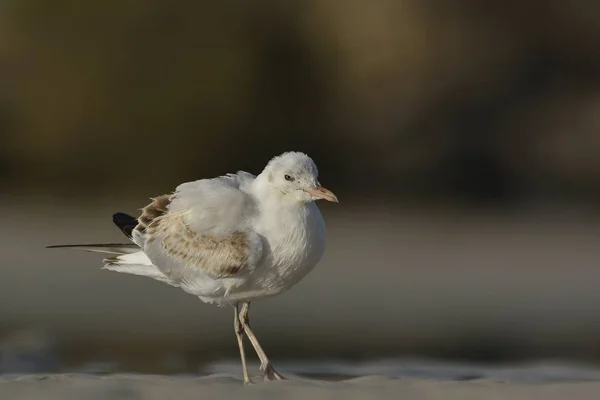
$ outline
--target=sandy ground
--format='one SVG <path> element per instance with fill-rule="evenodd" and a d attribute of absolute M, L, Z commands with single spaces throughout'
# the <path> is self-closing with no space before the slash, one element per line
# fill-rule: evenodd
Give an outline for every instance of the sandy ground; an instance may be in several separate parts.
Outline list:
<path fill-rule="evenodd" d="M 396 399 L 408 400 L 449 399 L 541 399 L 595 399 L 600 397 L 600 368 L 588 366 L 549 362 L 507 366 L 487 366 L 470 364 L 440 363 L 407 359 L 403 360 L 386 360 L 356 364 L 328 362 L 318 363 L 291 363 L 279 365 L 281 371 L 285 371 L 288 381 L 264 382 L 259 375 L 253 378 L 255 384 L 248 386 L 242 384 L 239 362 L 218 362 L 208 368 L 213 372 L 197 376 L 178 376 L 127 374 L 96 375 L 86 374 L 9 374 L 0 376 L 0 400 L 42 400 L 99 399 L 115 400 L 176 398 L 181 400 L 202 398 L 219 399 L 245 398 L 250 399 Z M 310 372 L 323 377 L 310 379 L 299 374 Z M 259 371 L 254 363 L 250 368 L 253 373 Z"/>
<path fill-rule="evenodd" d="M 275 382 L 263 382 L 245 387 L 239 378 L 226 374 L 216 374 L 198 378 L 143 375 L 116 375 L 106 376 L 76 375 L 33 375 L 7 376 L 0 378 L 0 398 L 7 400 L 24 400 L 41 399 L 45 400 L 96 399 L 161 399 L 176 398 L 181 400 L 205 398 L 216 399 L 312 399 L 401 399 L 405 400 L 420 399 L 509 399 L 513 400 L 526 399 L 591 399 L 600 397 L 600 382 L 539 383 L 502 381 L 486 379 L 466 381 L 437 380 L 413 378 L 393 379 L 377 376 L 368 376 L 335 382 L 302 379 L 293 376 L 289 381 Z"/>

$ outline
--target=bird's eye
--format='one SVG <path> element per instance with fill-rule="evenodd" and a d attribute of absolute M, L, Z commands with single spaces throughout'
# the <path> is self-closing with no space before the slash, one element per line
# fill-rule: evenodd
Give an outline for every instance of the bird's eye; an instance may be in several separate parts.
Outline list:
<path fill-rule="evenodd" d="M 291 182 L 294 181 L 294 178 L 289 175 L 286 174 L 284 177 L 285 179 L 286 180 Z"/>

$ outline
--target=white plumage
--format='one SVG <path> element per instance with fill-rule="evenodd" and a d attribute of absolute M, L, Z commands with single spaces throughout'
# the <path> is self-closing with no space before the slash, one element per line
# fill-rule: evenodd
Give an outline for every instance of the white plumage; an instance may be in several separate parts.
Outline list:
<path fill-rule="evenodd" d="M 212 179 L 204 179 L 179 185 L 172 195 L 158 197 L 144 210 L 131 234 L 132 240 L 140 249 L 133 252 L 130 246 L 124 247 L 116 257 L 106 259 L 104 268 L 119 272 L 146 276 L 178 287 L 206 302 L 233 305 L 236 309 L 236 324 L 250 339 L 261 359 L 263 371 L 268 379 L 280 379 L 257 342 L 247 323 L 248 304 L 253 300 L 278 294 L 290 288 L 310 272 L 323 256 L 325 248 L 325 223 L 314 200 L 321 199 L 337 202 L 337 198 L 328 190 L 321 187 L 318 181 L 318 170 L 312 159 L 303 153 L 289 152 L 273 158 L 258 177 L 243 171 Z M 83 247 L 88 250 L 115 253 L 115 245 Z M 245 381 L 249 382 L 239 332 L 238 333 Z"/>

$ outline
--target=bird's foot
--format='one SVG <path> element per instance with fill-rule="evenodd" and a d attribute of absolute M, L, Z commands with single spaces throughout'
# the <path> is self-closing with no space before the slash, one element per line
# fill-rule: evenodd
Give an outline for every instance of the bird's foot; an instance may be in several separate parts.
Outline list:
<path fill-rule="evenodd" d="M 254 382 L 249 378 L 245 378 L 244 381 L 244 386 L 247 386 L 254 385 Z"/>
<path fill-rule="evenodd" d="M 263 372 L 265 381 L 283 380 L 287 379 L 286 378 L 279 374 L 270 363 L 269 363 L 265 365 L 261 365 L 261 368 L 260 368 Z"/>

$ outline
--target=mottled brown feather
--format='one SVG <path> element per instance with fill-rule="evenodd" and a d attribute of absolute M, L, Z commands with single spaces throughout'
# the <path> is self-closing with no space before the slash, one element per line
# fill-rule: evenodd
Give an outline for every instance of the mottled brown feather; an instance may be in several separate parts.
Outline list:
<path fill-rule="evenodd" d="M 151 203 L 142 209 L 142 213 L 138 220 L 138 226 L 135 228 L 142 233 L 144 233 L 150 224 L 159 217 L 167 213 L 168 212 L 168 208 L 172 198 L 172 195 L 162 195 L 155 198 L 153 198 Z"/>
<path fill-rule="evenodd" d="M 196 233 L 185 223 L 184 213 L 166 213 L 154 219 L 146 228 L 146 233 L 149 242 L 160 238 L 162 247 L 169 256 L 184 263 L 188 267 L 200 269 L 216 277 L 226 277 L 237 273 L 247 264 L 248 260 L 247 248 L 248 244 L 247 234 L 241 231 L 237 231 L 227 236 L 219 238 Z"/>

